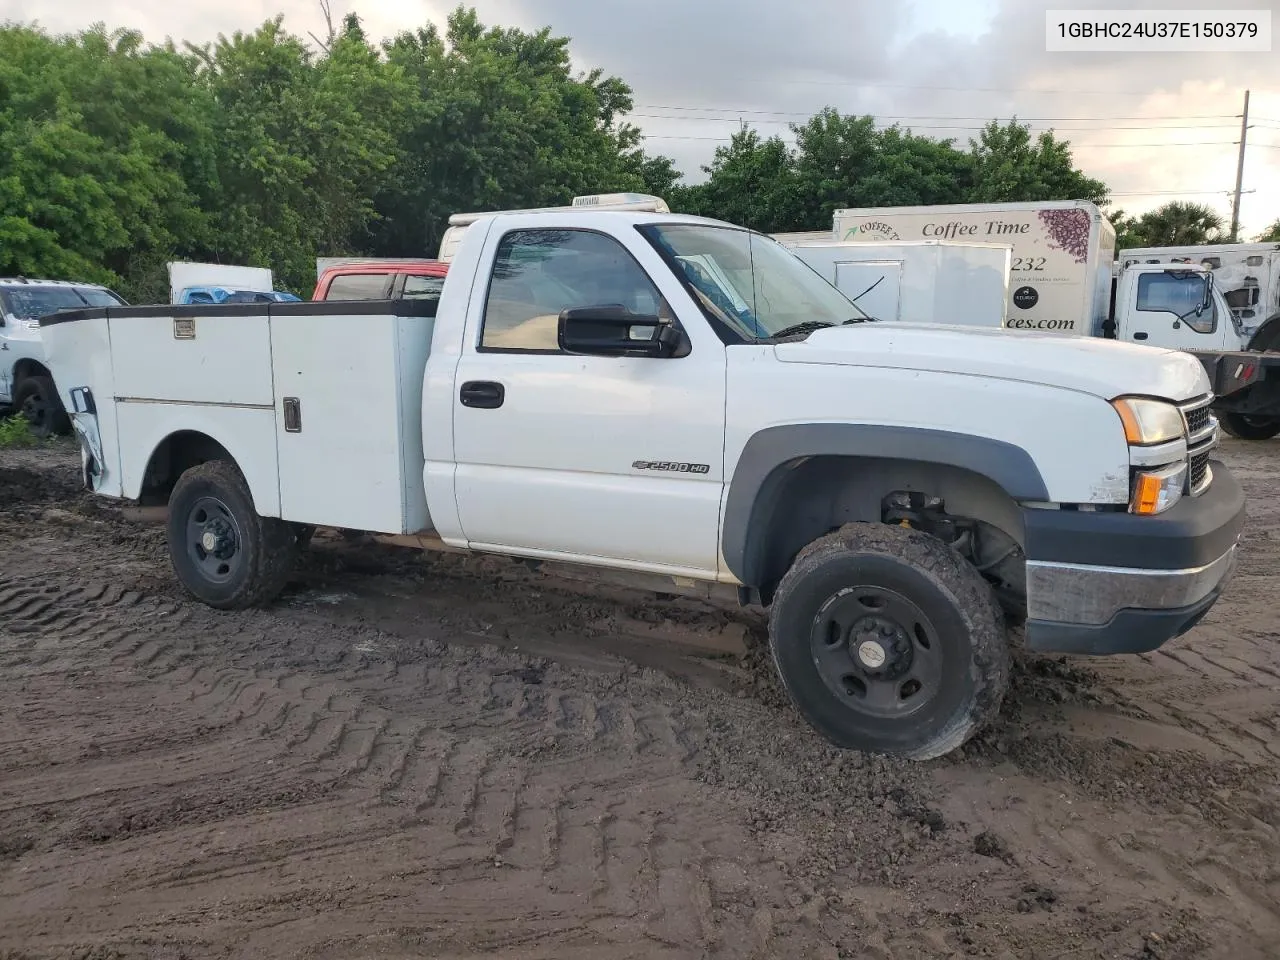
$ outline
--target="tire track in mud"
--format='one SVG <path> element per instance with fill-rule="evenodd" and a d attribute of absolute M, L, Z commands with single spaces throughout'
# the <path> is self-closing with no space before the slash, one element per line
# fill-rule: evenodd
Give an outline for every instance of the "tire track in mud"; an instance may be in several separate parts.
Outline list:
<path fill-rule="evenodd" d="M 1075 708 L 1053 736 L 1025 727 L 1002 753 L 1014 761 L 1023 778 L 1014 789 L 1034 797 L 1044 780 L 1061 783 L 1072 808 L 1054 804 L 992 805 L 1002 813 L 988 821 L 1017 856 L 1020 869 L 1040 873 L 1066 896 L 1138 905 L 1155 895 L 1170 904 L 1194 904 L 1194 912 L 1166 919 L 1186 941 L 1177 951 L 1168 940 L 1152 947 L 1149 955 L 1265 957 L 1280 936 L 1280 889 L 1274 864 L 1280 863 L 1280 741 L 1268 719 L 1280 715 L 1280 648 L 1260 626 L 1272 617 L 1270 600 L 1258 602 L 1266 592 L 1273 594 L 1280 572 L 1274 553 L 1247 544 L 1242 559 L 1249 573 L 1195 630 L 1151 654 L 1098 662 L 1092 693 L 1108 710 Z M 1101 954 L 1105 934 L 1088 945 Z"/>
<path fill-rule="evenodd" d="M 1266 621 L 1275 551 L 1255 533 L 1244 558 L 1252 570 L 1195 633 L 1162 654 L 1105 666 L 1088 676 L 1055 667 L 1012 697 L 1006 749 L 961 760 L 969 775 L 941 816 L 928 772 L 826 749 L 777 700 L 701 695 L 636 668 L 594 673 L 460 639 L 481 614 L 494 637 L 530 650 L 526 631 L 577 632 L 562 613 L 573 608 L 607 631 L 617 611 L 612 603 L 539 605 L 537 589 L 440 579 L 433 586 L 459 594 L 401 619 L 367 617 L 368 607 L 220 614 L 185 601 L 171 583 L 159 539 L 96 519 L 77 528 L 63 517 L 49 526 L 23 576 L 0 581 L 0 943 L 41 960 L 96 949 L 115 960 L 149 957 L 162 937 L 190 957 L 306 955 L 311 960 L 369 954 L 478 956 L 502 948 L 525 958 L 655 955 L 930 957 L 966 954 L 1250 959 L 1275 938 L 1280 798 L 1265 779 L 1230 774 L 1260 763 L 1274 772 L 1276 650 Z M 980 829 L 1002 833 L 1012 852 L 1009 863 L 973 854 Z M 1091 730 L 1029 715 L 1044 704 L 1094 714 Z M 1058 908 L 1019 907 L 1030 880 L 1058 891 Z M 0 556 L 17 557 L 26 528 L 0 520 Z M 105 580 L 119 554 L 128 572 L 108 585 L 81 582 L 77 569 Z M 1022 794 L 1002 807 L 996 798 L 1007 778 Z M 1160 953 L 1144 952 L 1143 930 L 1161 932 Z"/>
<path fill-rule="evenodd" d="M 703 947 L 708 952 L 761 937 L 758 917 L 717 916 L 707 843 L 742 851 L 744 836 L 732 820 L 704 815 L 705 796 L 686 771 L 706 725 L 667 705 L 553 683 L 544 665 L 435 648 L 426 661 L 387 670 L 385 663 L 355 664 L 348 641 L 316 637 L 270 615 L 225 614 L 111 585 L 0 580 L 0 665 L 23 686 L 16 713 L 32 717 L 35 755 L 0 765 L 0 837 L 19 836 L 31 882 L 0 872 L 0 929 L 30 945 L 52 947 L 62 942 L 60 918 L 73 888 L 83 938 L 145 928 L 163 911 L 191 943 L 218 939 L 209 904 L 233 904 L 252 942 L 256 893 L 300 872 L 349 877 L 357 887 L 378 886 L 382 904 L 408 898 L 402 877 L 422 874 L 444 883 L 454 916 L 483 918 L 478 905 L 497 899 L 520 904 L 529 929 L 494 929 L 496 938 L 537 943 L 539 926 L 567 914 L 609 940 Z M 745 874 L 760 898 L 783 906 L 790 883 L 779 869 L 727 855 L 723 862 Z M 257 908 L 265 933 L 284 914 L 314 915 L 303 892 Z M 823 931 L 799 922 L 786 925 L 787 935 L 817 948 Z M 358 925 L 349 916 L 315 928 L 329 942 Z M 107 714 L 138 716 L 137 728 L 118 735 Z M 63 722 L 39 725 L 38 707 L 58 703 Z M 390 683 L 371 684 L 373 670 Z M 763 947 L 783 929 L 774 924 Z"/>

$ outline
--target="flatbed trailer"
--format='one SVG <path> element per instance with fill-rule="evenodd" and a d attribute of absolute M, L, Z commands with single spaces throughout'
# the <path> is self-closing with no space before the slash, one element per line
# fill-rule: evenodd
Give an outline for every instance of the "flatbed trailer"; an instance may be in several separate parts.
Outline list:
<path fill-rule="evenodd" d="M 1260 440 L 1269 439 L 1280 433 L 1280 351 L 1222 351 L 1218 352 L 1193 352 L 1208 374 L 1215 398 L 1212 408 L 1226 432 L 1240 439 Z"/>

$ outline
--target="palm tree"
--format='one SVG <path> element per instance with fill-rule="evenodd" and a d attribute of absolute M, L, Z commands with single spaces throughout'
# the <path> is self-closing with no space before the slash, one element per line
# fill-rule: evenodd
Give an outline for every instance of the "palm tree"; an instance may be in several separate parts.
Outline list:
<path fill-rule="evenodd" d="M 1226 232 L 1226 225 L 1223 216 L 1207 205 L 1173 200 L 1139 217 L 1134 231 L 1135 239 L 1141 238 L 1145 246 L 1175 246 L 1198 245 L 1228 242 L 1230 238 Z"/>

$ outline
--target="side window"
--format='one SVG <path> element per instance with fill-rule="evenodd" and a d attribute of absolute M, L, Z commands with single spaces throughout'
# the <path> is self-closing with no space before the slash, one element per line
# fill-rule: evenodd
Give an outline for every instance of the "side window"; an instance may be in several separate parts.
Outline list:
<path fill-rule="evenodd" d="M 439 299 L 444 283 L 444 277 L 408 275 L 405 280 L 402 297 L 406 299 Z"/>
<path fill-rule="evenodd" d="M 1216 309 L 1212 300 L 1207 309 L 1197 317 L 1195 311 L 1203 300 L 1205 289 L 1204 282 L 1200 275 L 1183 276 L 1167 273 L 1147 273 L 1139 276 L 1136 303 L 1137 311 L 1171 313 L 1197 333 L 1208 334 L 1216 330 Z"/>
<path fill-rule="evenodd" d="M 390 275 L 383 273 L 340 274 L 332 280 L 326 295 L 326 300 L 378 300 L 387 297 Z"/>
<path fill-rule="evenodd" d="M 620 304 L 636 314 L 672 318 L 670 309 L 645 271 L 619 242 L 607 235 L 581 230 L 514 230 L 501 238 L 488 290 L 480 344 L 481 349 L 558 352 L 557 332 L 559 315 L 564 309 Z"/>

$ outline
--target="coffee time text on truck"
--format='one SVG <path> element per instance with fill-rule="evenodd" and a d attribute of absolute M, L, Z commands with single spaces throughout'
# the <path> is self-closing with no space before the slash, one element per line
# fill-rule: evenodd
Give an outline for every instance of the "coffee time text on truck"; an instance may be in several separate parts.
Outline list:
<path fill-rule="evenodd" d="M 41 331 L 81 443 L 85 483 L 100 495 L 168 505 L 168 543 L 175 573 L 190 594 L 219 609 L 267 603 L 281 590 L 308 531 L 320 525 L 416 537 L 419 543 L 648 576 L 661 585 L 735 591 L 740 602 L 767 606 L 773 661 L 799 712 L 835 744 L 922 759 L 953 751 L 996 713 L 1009 680 L 1009 621 L 1025 622 L 1025 643 L 1034 650 L 1113 655 L 1150 650 L 1189 629 L 1213 605 L 1232 573 L 1246 505 L 1239 484 L 1212 455 L 1218 437 L 1205 370 L 1188 354 L 1093 339 L 858 321 L 852 302 L 772 239 L 729 224 L 687 216 L 594 209 L 478 216 L 463 233 L 438 300 L 86 309 L 45 318 Z M 356 411 L 344 400 L 358 385 L 366 402 Z"/>

